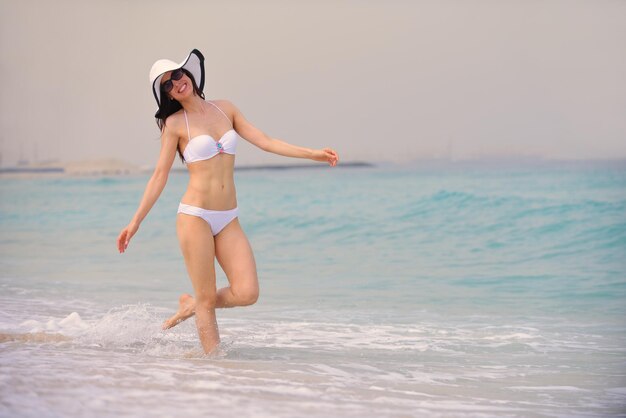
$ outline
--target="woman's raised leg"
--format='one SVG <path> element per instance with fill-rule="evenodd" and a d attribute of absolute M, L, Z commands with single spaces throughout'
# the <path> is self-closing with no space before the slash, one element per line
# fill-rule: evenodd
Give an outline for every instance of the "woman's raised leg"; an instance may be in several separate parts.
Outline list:
<path fill-rule="evenodd" d="M 215 257 L 215 242 L 210 228 L 206 221 L 198 217 L 185 214 L 177 214 L 177 232 L 181 249 L 185 260 L 186 267 L 194 289 L 195 297 L 194 309 L 196 316 L 196 324 L 200 340 L 205 353 L 210 353 L 216 348 L 220 341 L 219 332 L 215 312 L 217 298 L 214 261 Z"/>
<path fill-rule="evenodd" d="M 255 260 L 248 240 L 239 223 L 238 219 L 233 219 L 214 239 L 216 256 L 231 285 L 218 290 L 215 307 L 220 308 L 251 305 L 258 299 L 259 289 Z M 190 294 L 182 294 L 179 299 L 179 308 L 175 315 L 164 322 L 163 329 L 171 328 L 186 319 L 194 315 L 196 307 L 196 302 Z"/>
<path fill-rule="evenodd" d="M 217 307 L 226 307 L 245 306 L 253 304 L 257 301 L 259 294 L 259 287 L 255 259 L 249 242 L 237 218 L 236 218 L 223 229 L 215 238 L 215 253 L 218 261 L 226 275 L 230 285 L 219 290 L 217 294 Z"/>

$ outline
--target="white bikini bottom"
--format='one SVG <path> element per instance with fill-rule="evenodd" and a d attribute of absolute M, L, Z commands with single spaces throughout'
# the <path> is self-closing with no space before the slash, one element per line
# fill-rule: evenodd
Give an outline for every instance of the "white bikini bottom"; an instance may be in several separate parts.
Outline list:
<path fill-rule="evenodd" d="M 217 235 L 227 225 L 233 220 L 238 217 L 238 208 L 236 208 L 224 211 L 210 210 L 185 204 L 181 202 L 179 205 L 177 213 L 181 213 L 199 217 L 205 220 L 210 226 L 213 236 Z"/>

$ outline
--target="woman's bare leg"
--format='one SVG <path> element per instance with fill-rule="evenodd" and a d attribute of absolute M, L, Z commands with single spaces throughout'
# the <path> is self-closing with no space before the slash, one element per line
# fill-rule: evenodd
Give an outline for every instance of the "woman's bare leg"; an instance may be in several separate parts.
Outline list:
<path fill-rule="evenodd" d="M 226 275 L 230 285 L 218 290 L 217 307 L 225 307 L 246 306 L 254 304 L 257 300 L 259 295 L 259 287 L 255 259 L 249 242 L 237 218 L 224 228 L 215 238 L 215 253 L 219 263 Z"/>
<path fill-rule="evenodd" d="M 216 290 L 214 261 L 215 255 L 215 244 L 210 227 L 204 220 L 198 217 L 184 214 L 177 214 L 177 232 L 188 273 L 193 285 L 195 296 L 195 304 L 196 324 L 200 340 L 205 353 L 210 353 L 216 348 L 220 341 L 219 333 L 215 313 L 217 294 Z"/>
<path fill-rule="evenodd" d="M 221 308 L 250 305 L 256 302 L 259 294 L 259 288 L 255 260 L 249 242 L 236 218 L 223 229 L 214 239 L 216 256 L 229 281 L 230 285 L 217 291 L 216 308 Z M 170 328 L 194 315 L 196 302 L 190 294 L 183 294 L 179 299 L 179 309 L 176 314 L 164 322 L 163 329 Z"/>

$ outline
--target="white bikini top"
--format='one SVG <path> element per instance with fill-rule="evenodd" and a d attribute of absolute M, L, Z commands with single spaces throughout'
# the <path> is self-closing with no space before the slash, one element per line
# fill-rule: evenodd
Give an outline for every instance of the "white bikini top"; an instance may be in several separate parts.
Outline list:
<path fill-rule="evenodd" d="M 217 142 L 213 137 L 207 134 L 202 134 L 191 138 L 190 133 L 187 115 L 183 108 L 188 134 L 188 143 L 183 153 L 184 160 L 187 163 L 211 159 L 217 155 L 224 153 L 234 155 L 236 150 L 237 141 L 239 137 L 238 133 L 234 129 L 232 123 L 228 117 L 218 106 L 211 102 L 206 101 L 218 109 L 229 121 L 231 125 L 231 129 L 225 132 Z"/>

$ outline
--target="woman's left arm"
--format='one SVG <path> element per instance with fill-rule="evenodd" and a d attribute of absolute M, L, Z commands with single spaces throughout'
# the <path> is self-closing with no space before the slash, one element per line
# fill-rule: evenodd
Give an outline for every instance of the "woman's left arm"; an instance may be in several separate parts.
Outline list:
<path fill-rule="evenodd" d="M 328 148 L 317 150 L 294 145 L 275 138 L 270 137 L 250 123 L 245 118 L 236 106 L 229 102 L 224 100 L 219 102 L 220 107 L 232 116 L 235 130 L 245 139 L 262 150 L 287 157 L 304 158 L 322 162 L 328 162 L 330 166 L 334 166 L 338 163 L 339 159 L 338 155 L 335 150 Z"/>

